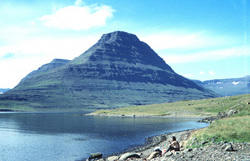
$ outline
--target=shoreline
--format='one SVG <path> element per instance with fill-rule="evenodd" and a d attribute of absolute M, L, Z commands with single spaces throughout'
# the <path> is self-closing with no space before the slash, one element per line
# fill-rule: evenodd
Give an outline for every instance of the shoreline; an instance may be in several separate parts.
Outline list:
<path fill-rule="evenodd" d="M 203 116 L 183 114 L 173 115 L 175 114 L 161 116 L 159 115 L 127 115 L 121 114 L 123 115 L 113 114 L 105 114 L 87 113 L 86 116 L 101 117 L 114 118 L 112 117 L 125 118 L 169 118 L 190 119 L 197 119 L 196 122 L 199 123 L 207 123 L 208 124 L 206 127 L 191 129 L 184 130 L 173 132 L 166 133 L 145 138 L 145 142 L 144 143 L 140 145 L 136 145 L 133 147 L 126 149 L 123 151 L 115 153 L 108 155 L 103 158 L 105 160 L 111 160 L 108 158 L 116 158 L 114 161 L 119 158 L 116 157 L 118 156 L 122 156 L 123 154 L 130 153 L 143 153 L 142 157 L 144 158 L 152 152 L 155 147 L 159 146 L 159 144 L 162 149 L 167 149 L 167 145 L 172 136 L 176 136 L 176 137 L 179 142 L 183 142 L 187 140 L 187 135 L 188 137 L 192 134 L 191 133 L 201 129 L 206 128 L 211 125 L 206 122 L 202 122 L 204 121 L 202 120 L 211 116 L 203 115 Z"/>
<path fill-rule="evenodd" d="M 114 161 L 124 154 L 129 153 L 142 153 L 142 157 L 144 158 L 152 152 L 154 148 L 159 146 L 163 149 L 167 149 L 168 142 L 171 138 L 172 136 L 176 136 L 177 139 L 180 143 L 180 145 L 185 144 L 184 141 L 186 141 L 189 136 L 194 132 L 201 129 L 206 128 L 210 125 L 206 122 L 202 122 L 203 119 L 208 117 L 200 117 L 196 115 L 196 117 L 187 116 L 179 115 L 177 117 L 172 115 L 165 116 L 147 115 L 142 116 L 124 115 L 102 115 L 89 113 L 84 115 L 87 115 L 85 116 L 102 117 L 108 117 L 137 118 L 173 118 L 192 119 L 199 119 L 195 122 L 203 123 L 207 123 L 208 124 L 206 127 L 190 129 L 177 131 L 173 132 L 165 133 L 158 135 L 147 137 L 146 136 L 145 141 L 144 143 L 140 145 L 136 145 L 123 151 L 115 153 L 108 155 L 103 158 L 105 160 Z M 113 160 L 111 159 L 116 158 Z"/>
<path fill-rule="evenodd" d="M 146 158 L 153 152 L 155 147 L 159 147 L 162 149 L 167 149 L 168 142 L 171 138 L 172 136 L 176 136 L 176 137 L 180 144 L 183 149 L 183 144 L 185 144 L 185 142 L 191 134 L 192 133 L 200 129 L 207 128 L 205 127 L 201 128 L 191 129 L 179 131 L 167 133 L 159 135 L 149 137 L 145 138 L 145 143 L 142 145 L 135 146 L 123 151 L 118 153 L 114 153 L 105 157 L 104 156 L 104 160 L 113 161 L 117 159 L 119 160 L 118 158 L 125 154 L 131 153 L 132 154 L 134 153 L 141 154 L 141 158 Z"/>
<path fill-rule="evenodd" d="M 167 133 L 159 135 L 157 135 L 145 138 L 145 143 L 141 145 L 130 148 L 119 154 L 122 154 L 128 152 L 135 152 L 137 153 L 145 151 L 153 148 L 158 145 L 163 143 L 173 136 L 177 136 L 177 138 L 181 138 L 179 137 L 184 134 L 188 134 L 200 129 L 207 128 L 205 127 L 201 128 L 191 129 Z M 179 141 L 183 141 L 185 140 L 181 140 Z"/>
<path fill-rule="evenodd" d="M 202 160 L 216 160 L 220 161 L 229 160 L 227 161 L 236 160 L 250 160 L 250 153 L 249 155 L 250 147 L 250 143 L 229 143 L 225 142 L 215 143 L 205 143 L 204 147 L 196 148 L 186 148 L 185 145 L 188 138 L 195 132 L 204 128 L 200 128 L 196 129 L 186 130 L 182 131 L 169 133 L 151 137 L 146 139 L 152 139 L 162 137 L 164 138 L 158 142 L 152 142 L 155 144 L 149 144 L 145 143 L 144 145 L 135 147 L 116 154 L 110 155 L 102 159 L 99 159 L 99 161 L 117 161 L 124 160 L 143 161 L 148 158 L 151 153 L 154 152 L 154 148 L 158 147 L 162 150 L 167 149 L 168 145 L 169 145 L 168 141 L 170 140 L 172 136 L 176 136 L 177 140 L 180 144 L 181 148 L 180 151 L 172 153 L 170 152 L 166 153 L 162 156 L 151 159 L 153 161 L 174 161 L 193 160 L 197 161 Z M 133 157 L 125 159 L 120 159 L 127 155 L 135 155 L 133 154 L 140 156 L 140 158 Z M 203 127 L 206 128 L 208 127 Z M 228 149 L 229 146 L 229 151 Z"/>
<path fill-rule="evenodd" d="M 118 153 L 114 153 L 110 155 L 106 156 L 102 159 L 99 159 L 99 161 L 112 161 L 125 160 L 144 161 L 153 152 L 156 147 L 162 150 L 167 149 L 172 136 L 175 136 L 177 140 L 180 144 L 180 151 L 172 153 L 170 152 L 166 153 L 162 156 L 151 159 L 153 161 L 164 160 L 168 161 L 176 160 L 174 161 L 191 160 L 217 160 L 221 161 L 228 160 L 250 160 L 250 153 L 249 155 L 250 147 L 250 142 L 239 142 L 241 143 L 234 142 L 230 142 L 222 141 L 218 143 L 214 142 L 202 142 L 200 147 L 193 147 L 195 148 L 186 147 L 187 141 L 191 139 L 192 143 L 196 138 L 191 137 L 193 133 L 198 132 L 198 131 L 209 127 L 212 120 L 213 121 L 223 119 L 219 116 L 213 117 L 211 120 L 211 116 L 209 117 L 201 117 L 196 121 L 199 122 L 207 123 L 209 124 L 205 127 L 180 131 L 167 133 L 150 137 L 145 138 L 145 143 L 141 145 L 135 146 Z M 120 159 L 127 156 L 134 156 L 134 157 L 129 157 L 126 159 Z M 148 117 L 164 117 L 162 116 L 145 116 Z M 106 117 L 108 116 L 102 115 L 103 116 L 97 115 L 95 116 Z M 112 117 L 121 117 L 120 115 L 113 116 Z M 121 116 L 124 117 L 132 117 L 130 116 Z M 189 118 L 195 118 L 193 117 L 186 117 Z M 140 158 L 135 157 L 136 156 Z"/>
<path fill-rule="evenodd" d="M 200 115 L 187 113 L 183 113 L 179 114 L 178 112 L 178 114 L 172 113 L 168 115 L 145 115 L 147 114 L 143 115 L 134 115 L 136 114 L 132 115 L 118 114 L 102 114 L 92 113 L 89 113 L 85 114 L 86 116 L 101 117 L 111 117 L 128 118 L 177 118 L 190 119 L 194 118 L 195 119 L 199 119 L 201 120 L 205 118 L 211 117 L 213 115 Z"/>

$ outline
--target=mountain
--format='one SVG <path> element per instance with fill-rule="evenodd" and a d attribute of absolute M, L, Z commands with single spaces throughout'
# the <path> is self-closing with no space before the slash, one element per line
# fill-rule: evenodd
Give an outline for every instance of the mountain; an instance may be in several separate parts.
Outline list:
<path fill-rule="evenodd" d="M 31 107 L 54 108 L 113 108 L 131 105 L 148 104 L 186 100 L 208 98 L 218 96 L 214 93 L 175 73 L 171 67 L 165 63 L 163 59 L 158 56 L 147 44 L 139 40 L 136 35 L 120 31 L 116 31 L 108 34 L 104 34 L 98 42 L 80 56 L 70 61 L 54 61 L 41 67 L 27 76 L 13 89 L 0 96 L 0 106 L 7 106 L 12 107 L 13 105 L 22 107 L 27 106 Z"/>
<path fill-rule="evenodd" d="M 223 96 L 231 96 L 243 94 L 250 94 L 250 75 L 240 78 L 221 79 L 210 80 L 204 81 L 199 81 L 195 80 L 194 82 L 203 87 L 211 90 Z"/>
<path fill-rule="evenodd" d="M 34 76 L 38 74 L 40 74 L 44 72 L 47 72 L 51 70 L 64 65 L 70 61 L 71 60 L 61 59 L 55 59 L 50 62 L 50 63 L 43 65 L 37 69 L 38 70 L 33 71 L 26 76 L 26 77 L 21 80 L 21 82 L 24 81 L 29 78 Z"/>
<path fill-rule="evenodd" d="M 0 94 L 2 94 L 9 90 L 9 88 L 0 88 Z"/>

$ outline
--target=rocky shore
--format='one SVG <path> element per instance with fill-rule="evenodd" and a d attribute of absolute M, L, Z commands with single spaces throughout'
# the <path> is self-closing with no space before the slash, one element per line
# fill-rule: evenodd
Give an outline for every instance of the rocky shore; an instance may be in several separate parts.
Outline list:
<path fill-rule="evenodd" d="M 218 143 L 202 143 L 207 144 L 200 148 L 196 148 L 192 149 L 184 148 L 187 140 L 193 132 L 197 130 L 189 130 L 185 131 L 174 133 L 159 136 L 151 138 L 151 143 L 144 145 L 146 146 L 139 147 L 128 152 L 119 155 L 113 156 L 103 159 L 99 159 L 99 161 L 104 160 L 108 161 L 127 160 L 142 161 L 146 160 L 151 153 L 154 152 L 155 147 L 158 147 L 163 150 L 167 148 L 169 144 L 168 142 L 171 138 L 171 136 L 175 136 L 180 143 L 181 147 L 181 151 L 174 153 L 168 152 L 163 155 L 152 159 L 152 161 L 172 161 L 195 160 L 199 161 L 203 160 L 210 161 L 227 161 L 225 160 L 232 161 L 230 160 L 250 161 L 250 143 L 228 143 L 224 142 Z"/>
<path fill-rule="evenodd" d="M 233 160 L 246 161 L 250 161 L 250 143 L 245 143 L 219 142 L 201 142 L 201 146 L 198 148 L 187 148 L 186 144 L 191 135 L 196 131 L 201 129 L 197 129 L 193 130 L 189 130 L 167 134 L 151 137 L 147 139 L 145 145 L 133 148 L 128 151 L 121 154 L 117 155 L 110 156 L 104 159 L 95 159 L 101 161 L 105 160 L 108 161 L 130 160 L 139 161 L 143 161 L 148 160 L 149 155 L 154 151 L 156 147 L 162 150 L 167 149 L 172 136 L 175 136 L 180 143 L 181 149 L 179 152 L 173 152 L 175 153 L 168 152 L 161 156 L 158 156 L 150 160 L 153 161 L 181 161 L 185 160 L 187 161 L 191 160 L 198 161 L 202 160 L 211 161 L 229 161 Z M 230 111 L 226 113 L 220 113 L 216 116 L 202 119 L 201 122 L 206 122 L 210 123 L 216 120 L 223 119 L 221 118 L 229 117 L 237 113 L 237 111 Z M 195 138 L 191 138 L 195 140 Z"/>

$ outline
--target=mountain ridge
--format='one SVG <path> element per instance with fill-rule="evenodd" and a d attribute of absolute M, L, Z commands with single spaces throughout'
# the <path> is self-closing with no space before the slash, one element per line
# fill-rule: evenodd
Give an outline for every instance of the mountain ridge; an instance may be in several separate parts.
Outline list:
<path fill-rule="evenodd" d="M 78 57 L 70 61 L 66 60 L 57 62 L 53 61 L 44 65 L 23 79 L 17 86 L 0 97 L 0 107 L 1 101 L 13 101 L 15 105 L 22 106 L 27 106 L 49 108 L 55 107 L 62 108 L 66 107 L 75 108 L 112 108 L 131 105 L 160 103 L 165 102 L 171 102 L 179 100 L 192 99 L 198 99 L 212 97 L 216 97 L 216 94 L 175 73 L 173 69 L 161 58 L 145 43 L 139 40 L 136 35 L 120 31 L 116 31 L 108 34 L 104 34 L 98 42 Z"/>
<path fill-rule="evenodd" d="M 247 75 L 247 76 L 236 78 L 217 79 L 202 81 L 196 80 L 192 80 L 197 84 L 213 91 L 223 96 L 231 96 L 245 94 L 250 94 L 250 75 Z"/>

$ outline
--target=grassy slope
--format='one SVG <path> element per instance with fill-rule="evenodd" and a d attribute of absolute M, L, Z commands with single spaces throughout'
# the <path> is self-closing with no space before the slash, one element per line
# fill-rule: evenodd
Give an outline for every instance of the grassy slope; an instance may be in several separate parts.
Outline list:
<path fill-rule="evenodd" d="M 250 95 L 241 95 L 239 96 L 225 97 L 209 99 L 197 100 L 187 101 L 183 101 L 171 103 L 157 104 L 149 105 L 133 106 L 121 108 L 110 110 L 99 110 L 91 114 L 96 115 L 123 115 L 150 116 L 166 116 L 170 115 L 171 116 L 175 115 L 184 116 L 206 116 L 217 115 L 218 112 L 222 112 L 227 111 L 231 109 L 236 109 L 240 111 L 241 112 L 237 115 L 249 115 L 249 107 L 250 105 L 247 105 L 247 102 L 250 102 Z"/>
<path fill-rule="evenodd" d="M 193 133 L 187 142 L 187 147 L 196 147 L 203 146 L 202 143 L 206 141 L 210 144 L 210 143 L 215 142 L 225 141 L 230 142 L 250 142 L 250 94 L 246 95 L 243 95 L 228 97 L 209 99 L 190 101 L 184 101 L 172 103 L 160 104 L 141 106 L 135 106 L 110 110 L 100 110 L 93 113 L 93 114 L 98 115 L 121 115 L 160 116 L 169 115 L 192 116 L 217 115 L 218 112 L 226 112 L 231 109 L 238 110 L 238 114 L 233 115 L 233 117 L 226 118 L 219 120 L 214 121 L 209 127 L 199 130 Z"/>
<path fill-rule="evenodd" d="M 221 142 L 250 142 L 250 116 L 248 115 L 246 116 L 237 116 L 223 119 L 215 121 L 209 126 L 208 127 L 194 132 L 189 139 L 187 143 L 187 147 L 192 147 L 190 148 L 198 147 L 202 146 L 202 143 L 207 142 L 208 142 L 208 144 Z"/>

